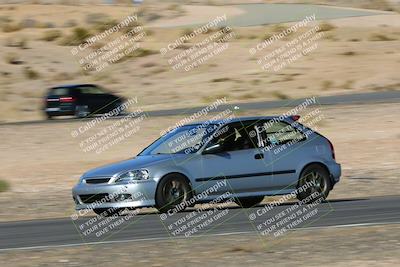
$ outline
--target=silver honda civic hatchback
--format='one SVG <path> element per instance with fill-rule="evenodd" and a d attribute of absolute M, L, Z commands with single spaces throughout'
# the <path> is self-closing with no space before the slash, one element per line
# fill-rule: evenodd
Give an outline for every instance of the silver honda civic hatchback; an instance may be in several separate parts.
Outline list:
<path fill-rule="evenodd" d="M 133 158 L 93 169 L 83 174 L 72 191 L 77 210 L 88 209 L 105 216 L 118 213 L 126 209 L 133 209 L 141 207 L 156 207 L 160 212 L 179 211 L 199 203 L 204 203 L 228 197 L 242 207 L 251 207 L 261 202 L 265 196 L 293 194 L 301 201 L 312 202 L 317 199 L 324 200 L 341 177 L 341 165 L 336 163 L 334 149 L 332 143 L 322 135 L 299 123 L 299 116 L 280 117 L 271 116 L 269 117 L 246 117 L 200 122 L 178 127 L 166 133 Z"/>

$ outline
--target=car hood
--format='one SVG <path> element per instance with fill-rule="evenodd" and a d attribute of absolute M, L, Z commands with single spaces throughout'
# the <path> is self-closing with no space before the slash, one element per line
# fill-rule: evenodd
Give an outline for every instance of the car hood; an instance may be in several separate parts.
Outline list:
<path fill-rule="evenodd" d="M 135 169 L 143 168 L 169 160 L 172 160 L 172 155 L 147 155 L 145 156 L 138 156 L 134 158 L 114 163 L 106 165 L 90 170 L 83 175 L 83 178 L 94 177 L 106 176 L 106 177 L 110 176 L 110 177 L 118 173 Z"/>

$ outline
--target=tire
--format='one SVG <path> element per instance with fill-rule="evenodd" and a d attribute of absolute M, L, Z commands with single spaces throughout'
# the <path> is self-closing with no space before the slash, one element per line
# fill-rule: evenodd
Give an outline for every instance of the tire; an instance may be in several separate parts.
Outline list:
<path fill-rule="evenodd" d="M 118 101 L 117 100 L 115 104 L 114 102 L 113 108 L 110 110 L 115 110 L 120 107 L 123 103 L 124 102 Z M 116 115 L 114 116 L 121 116 L 125 114 L 125 110 L 120 110 L 114 114 Z"/>
<path fill-rule="evenodd" d="M 191 187 L 187 180 L 185 176 L 177 173 L 172 173 L 174 174 L 169 174 L 164 177 L 160 182 L 157 188 L 156 193 L 156 207 L 159 211 L 164 213 L 171 209 L 175 208 L 179 204 L 192 198 L 192 192 Z M 187 206 L 183 206 L 180 211 L 183 211 Z"/>
<path fill-rule="evenodd" d="M 78 118 L 84 118 L 91 114 L 90 113 L 89 109 L 87 105 L 78 105 L 77 107 L 76 105 L 75 112 L 75 117 Z"/>
<path fill-rule="evenodd" d="M 312 164 L 304 169 L 301 174 L 300 177 L 297 196 L 298 200 L 303 201 L 306 203 L 310 203 L 320 201 L 324 201 L 328 197 L 329 193 L 332 188 L 332 184 L 330 178 L 329 172 L 322 166 L 318 164 Z M 306 183 L 311 183 L 315 186 L 307 186 Z M 305 188 L 305 190 L 300 190 L 301 186 Z"/>
<path fill-rule="evenodd" d="M 53 116 L 47 113 L 46 112 L 46 116 L 47 120 L 52 120 L 53 118 Z"/>
<path fill-rule="evenodd" d="M 98 215 L 106 217 L 109 217 L 114 215 L 117 214 L 119 215 L 124 209 L 122 208 L 99 208 L 97 209 L 93 209 L 94 212 Z"/>
<path fill-rule="evenodd" d="M 264 198 L 264 196 L 258 196 L 254 197 L 248 197 L 236 198 L 235 201 L 236 204 L 243 208 L 250 208 L 262 202 Z"/>

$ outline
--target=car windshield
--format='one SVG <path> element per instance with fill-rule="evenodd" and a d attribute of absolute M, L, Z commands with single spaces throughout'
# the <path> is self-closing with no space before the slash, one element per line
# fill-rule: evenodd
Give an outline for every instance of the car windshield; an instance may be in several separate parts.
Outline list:
<path fill-rule="evenodd" d="M 204 144 L 208 142 L 209 138 L 212 134 L 219 126 L 215 124 L 202 125 L 204 124 L 197 124 L 195 125 L 186 125 L 175 129 L 169 132 L 157 140 L 152 144 L 142 151 L 139 155 L 145 155 L 168 154 L 189 154 L 196 153 Z"/>

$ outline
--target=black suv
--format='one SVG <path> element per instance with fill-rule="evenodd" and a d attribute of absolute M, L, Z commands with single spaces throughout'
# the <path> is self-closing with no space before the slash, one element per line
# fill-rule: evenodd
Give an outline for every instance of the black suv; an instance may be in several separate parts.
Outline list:
<path fill-rule="evenodd" d="M 50 88 L 46 97 L 46 101 L 44 111 L 48 119 L 50 119 L 55 116 L 72 115 L 79 118 L 94 114 L 101 114 L 106 113 L 120 106 L 124 101 L 124 99 L 105 91 L 104 89 L 96 85 L 90 84 L 79 84 L 77 85 L 69 85 Z"/>

